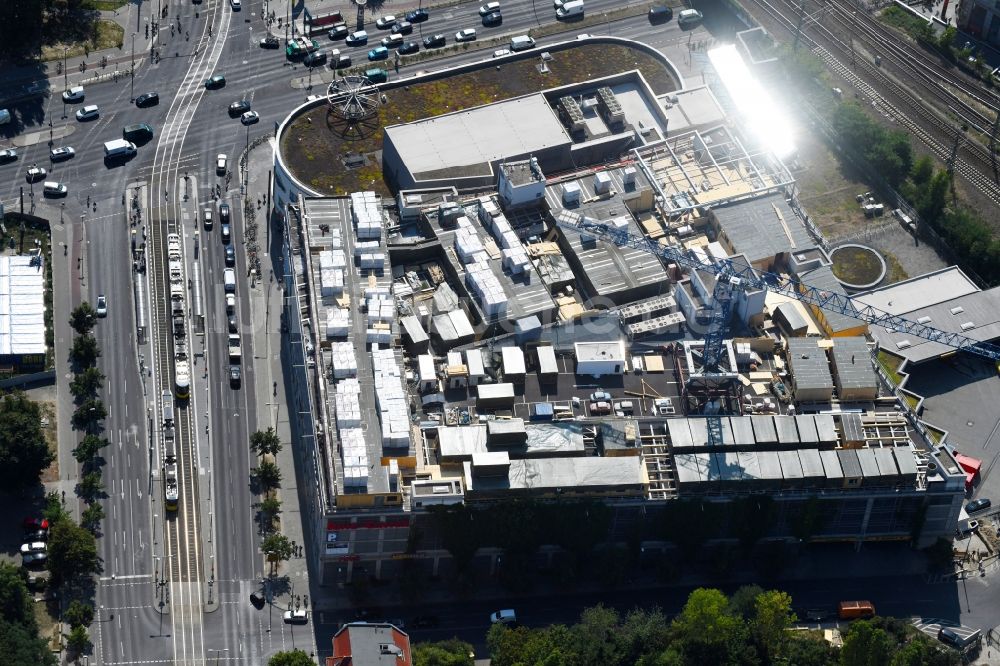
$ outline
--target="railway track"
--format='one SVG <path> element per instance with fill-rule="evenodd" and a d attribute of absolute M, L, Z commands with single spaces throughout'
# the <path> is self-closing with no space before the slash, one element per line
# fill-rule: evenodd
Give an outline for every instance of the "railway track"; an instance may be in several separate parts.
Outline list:
<path fill-rule="evenodd" d="M 810 21 L 798 39 L 836 73 L 850 83 L 880 112 L 912 133 L 939 159 L 946 161 L 950 158 L 959 123 L 964 122 L 979 128 L 989 119 L 945 87 L 941 77 L 948 72 L 943 68 L 924 68 L 926 57 L 911 46 L 901 47 L 898 37 L 892 46 L 885 28 L 872 26 L 878 22 L 866 14 L 832 3 L 834 19 L 852 33 L 874 41 L 881 50 L 879 56 L 886 56 L 911 79 L 915 80 L 923 94 L 942 103 L 957 120 L 952 122 L 941 112 L 928 105 L 923 96 L 914 89 L 908 89 L 862 54 L 856 54 L 854 46 L 822 23 L 822 18 Z M 989 152 L 977 142 L 961 138 L 954 169 L 973 187 L 995 204 L 1000 204 L 1000 189 Z M 799 7 L 786 1 L 753 0 L 768 16 L 793 35 L 797 32 Z M 962 87 L 963 94 L 973 94 L 971 87 L 962 82 L 955 83 L 948 78 L 949 83 Z M 982 94 L 975 98 L 992 109 L 995 103 Z M 854 65 L 855 70 L 844 63 L 844 55 Z"/>

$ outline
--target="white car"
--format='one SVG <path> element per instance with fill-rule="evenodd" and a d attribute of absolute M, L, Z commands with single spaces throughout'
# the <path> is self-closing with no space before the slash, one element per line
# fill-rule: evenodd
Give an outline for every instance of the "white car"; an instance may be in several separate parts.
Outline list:
<path fill-rule="evenodd" d="M 79 109 L 76 113 L 76 118 L 80 121 L 93 119 L 99 117 L 99 107 L 96 105 L 89 105 Z"/>
<path fill-rule="evenodd" d="M 251 110 L 251 111 L 244 112 L 241 116 L 241 123 L 244 125 L 249 125 L 257 123 L 259 120 L 259 114 L 255 111 Z"/>
<path fill-rule="evenodd" d="M 493 52 L 493 58 L 497 58 L 509 55 L 512 53 L 509 49 L 503 48 L 504 49 L 499 49 Z"/>
<path fill-rule="evenodd" d="M 485 16 L 486 15 L 500 10 L 500 2 L 489 2 L 481 6 L 478 11 L 481 16 Z"/>
<path fill-rule="evenodd" d="M 70 159 L 75 156 L 75 149 L 69 146 L 62 147 L 54 148 L 50 151 L 50 159 L 53 161 L 60 161 Z"/>
<path fill-rule="evenodd" d="M 383 30 L 386 29 L 390 29 L 397 19 L 394 15 L 387 15 L 380 18 L 376 20 L 376 27 Z"/>
<path fill-rule="evenodd" d="M 35 552 L 43 552 L 46 550 L 46 546 L 45 542 L 37 541 L 23 544 L 20 549 L 20 553 L 24 555 Z"/>
<path fill-rule="evenodd" d="M 242 5 L 241 4 L 241 0 L 230 0 L 230 3 L 233 10 L 240 10 Z"/>
<path fill-rule="evenodd" d="M 62 93 L 62 98 L 64 102 L 69 102 L 82 101 L 85 96 L 85 92 L 83 86 L 76 86 L 67 90 Z"/>
<path fill-rule="evenodd" d="M 308 621 L 308 615 L 306 610 L 288 610 L 283 615 L 283 619 L 285 623 L 294 624 L 306 624 Z"/>
<path fill-rule="evenodd" d="M 463 42 L 472 41 L 476 40 L 477 33 L 475 28 L 468 28 L 460 31 L 455 34 L 455 38 L 456 42 Z"/>
<path fill-rule="evenodd" d="M 106 295 L 100 293 L 97 298 L 96 307 L 96 312 L 97 316 L 103 318 L 107 316 L 108 308 Z"/>
<path fill-rule="evenodd" d="M 227 163 L 228 159 L 226 154 L 218 154 L 217 157 L 216 168 L 218 173 L 225 173 L 227 170 Z"/>

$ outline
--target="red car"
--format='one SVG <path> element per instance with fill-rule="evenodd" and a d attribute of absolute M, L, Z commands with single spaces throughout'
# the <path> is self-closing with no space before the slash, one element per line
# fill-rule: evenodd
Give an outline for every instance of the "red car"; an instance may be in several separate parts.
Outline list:
<path fill-rule="evenodd" d="M 47 530 L 49 527 L 49 522 L 46 518 L 27 517 L 23 519 L 22 525 L 23 529 L 28 531 Z"/>

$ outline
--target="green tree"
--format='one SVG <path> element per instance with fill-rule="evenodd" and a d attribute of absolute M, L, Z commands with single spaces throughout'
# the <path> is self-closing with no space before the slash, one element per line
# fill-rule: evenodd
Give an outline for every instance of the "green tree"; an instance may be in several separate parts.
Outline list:
<path fill-rule="evenodd" d="M 276 652 L 268 661 L 268 666 L 314 666 L 315 662 L 309 657 L 307 653 L 299 649 L 289 651 Z"/>
<path fill-rule="evenodd" d="M 92 502 L 104 494 L 104 487 L 100 471 L 92 471 L 83 475 L 77 485 L 77 492 L 78 496 L 88 502 Z"/>
<path fill-rule="evenodd" d="M 83 368 L 95 366 L 97 359 L 102 355 L 96 339 L 91 334 L 86 335 L 79 335 L 74 338 L 69 354 L 71 361 L 79 367 Z"/>
<path fill-rule="evenodd" d="M 78 625 L 72 627 L 71 631 L 66 638 L 66 644 L 71 653 L 79 655 L 85 652 L 90 646 L 90 641 L 88 632 L 86 627 Z"/>
<path fill-rule="evenodd" d="M 38 404 L 28 399 L 22 391 L 6 394 L 0 402 L 0 485 L 4 490 L 17 492 L 38 483 L 39 474 L 53 461 L 54 456 L 49 449 L 41 427 L 41 411 Z"/>
<path fill-rule="evenodd" d="M 840 662 L 842 666 L 882 666 L 888 663 L 894 646 L 893 642 L 885 631 L 876 628 L 868 621 L 859 620 L 854 622 L 850 627 L 845 638 L 840 654 Z"/>
<path fill-rule="evenodd" d="M 48 564 L 54 583 L 65 583 L 71 586 L 77 586 L 100 570 L 100 566 L 94 534 L 74 523 L 69 517 L 57 521 L 50 529 L 48 545 Z"/>
<path fill-rule="evenodd" d="M 81 515 L 81 525 L 86 529 L 96 535 L 98 531 L 101 521 L 105 518 L 105 513 L 101 504 L 97 502 L 93 502 L 88 505 Z"/>
<path fill-rule="evenodd" d="M 261 461 L 259 465 L 252 470 L 254 476 L 262 491 L 266 492 L 280 487 L 281 481 L 281 472 L 277 465 L 269 461 Z"/>
<path fill-rule="evenodd" d="M 96 398 L 92 398 L 86 400 L 79 405 L 72 416 L 72 424 L 75 429 L 83 431 L 88 431 L 92 430 L 102 421 L 106 418 L 107 414 L 106 408 L 101 400 Z"/>
<path fill-rule="evenodd" d="M 26 60 L 36 54 L 42 41 L 42 31 L 45 13 L 43 0 L 19 0 L 15 2 L 0 2 L 0 53 L 17 61 Z M 28 662 L 10 662 L 14 663 L 30 663 Z"/>
<path fill-rule="evenodd" d="M 78 335 L 83 336 L 89 335 L 96 323 L 97 317 L 96 311 L 89 302 L 85 301 L 71 312 L 69 324 Z"/>
<path fill-rule="evenodd" d="M 78 462 L 82 464 L 92 461 L 102 449 L 109 445 L 108 440 L 92 434 L 87 434 L 81 441 L 73 451 L 73 455 Z"/>
<path fill-rule="evenodd" d="M 798 619 L 792 609 L 792 600 L 790 595 L 783 591 L 771 590 L 758 595 L 755 602 L 755 615 L 752 623 L 753 633 L 757 640 L 763 657 L 771 661 L 782 654 L 788 628 Z"/>
<path fill-rule="evenodd" d="M 292 555 L 292 545 L 288 537 L 282 534 L 270 534 L 262 540 L 261 549 L 270 562 L 274 563 L 290 559 Z"/>
<path fill-rule="evenodd" d="M 784 657 L 785 663 L 797 666 L 834 666 L 839 663 L 837 649 L 833 647 L 822 638 L 798 632 L 790 632 L 785 647 Z"/>
<path fill-rule="evenodd" d="M 739 642 L 740 636 L 745 628 L 740 619 L 730 614 L 728 600 L 722 592 L 716 589 L 698 588 L 691 593 L 682 611 L 672 622 L 672 633 L 687 663 L 726 663 L 730 661 L 731 646 Z"/>
<path fill-rule="evenodd" d="M 70 390 L 75 399 L 79 402 L 91 398 L 96 397 L 97 393 L 100 388 L 105 377 L 98 368 L 92 366 L 84 369 L 80 372 L 76 374 L 70 383 Z"/>
<path fill-rule="evenodd" d="M 275 521 L 281 509 L 281 503 L 279 499 L 272 494 L 264 498 L 260 503 L 259 508 L 260 508 L 261 520 L 264 529 L 269 532 L 274 529 Z"/>
<path fill-rule="evenodd" d="M 417 643 L 413 648 L 413 666 L 474 666 L 474 659 L 468 655 L 473 654 L 473 645 L 455 638 L 449 640 L 431 643 Z"/>
<path fill-rule="evenodd" d="M 259 456 L 270 455 L 275 455 L 282 449 L 282 444 L 274 428 L 269 427 L 264 431 L 256 431 L 250 437 L 249 441 L 250 449 Z"/>
<path fill-rule="evenodd" d="M 37 625 L 33 607 L 33 601 L 32 596 L 26 586 L 21 571 L 15 566 L 5 563 L 0 563 L 0 622 L 24 626 L 30 631 L 37 633 Z"/>
<path fill-rule="evenodd" d="M 87 627 L 92 623 L 94 615 L 94 610 L 93 606 L 79 600 L 73 600 L 65 610 L 63 616 L 64 620 L 72 626 L 82 626 Z"/>
<path fill-rule="evenodd" d="M 69 517 L 69 515 L 64 506 L 59 493 L 55 492 L 49 492 L 46 497 L 46 505 L 43 511 L 43 517 L 49 521 L 50 527 Z"/>
<path fill-rule="evenodd" d="M 461 575 L 465 572 L 481 545 L 477 524 L 474 519 L 474 510 L 463 503 L 449 506 L 431 506 L 429 511 L 443 546 L 453 558 L 455 568 Z"/>
<path fill-rule="evenodd" d="M 735 591 L 729 599 L 729 606 L 730 612 L 734 615 L 742 618 L 746 621 L 751 621 L 754 617 L 756 613 L 756 609 L 757 597 L 764 593 L 764 589 L 756 584 L 742 586 Z"/>

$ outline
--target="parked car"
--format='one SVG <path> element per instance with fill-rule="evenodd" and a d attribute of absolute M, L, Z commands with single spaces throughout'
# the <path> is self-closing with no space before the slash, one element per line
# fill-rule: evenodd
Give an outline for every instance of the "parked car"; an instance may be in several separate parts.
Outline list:
<path fill-rule="evenodd" d="M 204 87 L 209 90 L 221 88 L 225 86 L 226 82 L 225 76 L 221 74 L 216 74 L 209 78 L 204 80 Z"/>
<path fill-rule="evenodd" d="M 217 174 L 222 175 L 226 173 L 227 169 L 227 159 L 228 159 L 226 154 L 218 154 L 216 161 L 216 168 Z"/>
<path fill-rule="evenodd" d="M 83 101 L 85 97 L 85 89 L 81 86 L 75 86 L 61 93 L 63 101 L 69 103 Z"/>
<path fill-rule="evenodd" d="M 497 26 L 502 24 L 502 16 L 500 11 L 496 11 L 485 15 L 482 18 L 482 24 L 488 27 L 493 26 Z"/>
<path fill-rule="evenodd" d="M 29 568 L 34 567 L 42 567 L 47 561 L 47 553 L 39 551 L 25 554 L 22 555 L 22 565 Z"/>
<path fill-rule="evenodd" d="M 15 149 L 5 149 L 0 151 L 0 163 L 6 163 L 17 160 L 18 154 Z"/>
<path fill-rule="evenodd" d="M 455 38 L 456 42 L 464 42 L 473 41 L 477 38 L 477 33 L 475 28 L 467 28 L 460 31 L 455 34 Z"/>
<path fill-rule="evenodd" d="M 47 541 L 48 537 L 48 530 L 36 530 L 38 531 L 25 532 L 24 538 L 26 541 L 33 542 Z"/>
<path fill-rule="evenodd" d="M 97 298 L 96 307 L 96 312 L 97 316 L 103 318 L 107 316 L 108 310 L 107 297 L 103 294 L 99 294 Z"/>
<path fill-rule="evenodd" d="M 436 34 L 423 39 L 424 48 L 437 48 L 445 46 L 446 42 L 446 36 L 443 34 Z"/>
<path fill-rule="evenodd" d="M 136 106 L 141 108 L 158 104 L 159 100 L 158 92 L 152 91 L 151 92 L 147 92 L 137 96 L 135 102 Z"/>
<path fill-rule="evenodd" d="M 376 27 L 381 30 L 390 29 L 393 24 L 397 21 L 397 17 L 394 15 L 387 15 L 381 17 L 376 20 Z"/>
<path fill-rule="evenodd" d="M 229 115 L 234 118 L 242 114 L 251 109 L 251 101 L 244 99 L 231 103 L 228 108 Z"/>
<path fill-rule="evenodd" d="M 35 542 L 28 542 L 21 545 L 20 550 L 20 554 L 26 554 L 34 552 L 44 552 L 46 549 L 46 543 L 41 541 L 37 541 Z"/>
<path fill-rule="evenodd" d="M 85 121 L 95 119 L 99 116 L 99 107 L 96 105 L 88 105 L 77 111 L 75 115 L 78 121 Z"/>
<path fill-rule="evenodd" d="M 420 23 L 429 20 L 429 13 L 427 9 L 419 8 L 418 9 L 408 12 L 405 17 L 408 22 L 415 23 Z"/>
<path fill-rule="evenodd" d="M 412 23 L 408 21 L 402 20 L 404 21 L 398 21 L 392 25 L 391 30 L 392 34 L 399 34 L 404 35 L 412 33 L 413 29 Z"/>
<path fill-rule="evenodd" d="M 590 396 L 590 401 L 609 401 L 613 398 L 611 396 L 608 392 L 602 391 L 595 391 Z"/>
<path fill-rule="evenodd" d="M 417 629 L 432 628 L 438 626 L 440 623 L 440 618 L 433 615 L 421 615 L 415 617 L 410 623 L 410 627 Z"/>
<path fill-rule="evenodd" d="M 479 13 L 481 16 L 485 16 L 494 12 L 500 12 L 500 3 L 495 1 L 493 2 L 489 2 L 479 7 Z"/>
<path fill-rule="evenodd" d="M 337 40 L 346 38 L 350 33 L 350 29 L 345 25 L 337 25 L 328 32 L 329 39 L 333 40 Z"/>
<path fill-rule="evenodd" d="M 241 117 L 241 123 L 244 125 L 250 125 L 259 122 L 259 113 L 256 111 L 248 111 L 243 113 Z"/>
<path fill-rule="evenodd" d="M 418 52 L 420 47 L 418 42 L 406 42 L 397 49 L 397 53 L 401 55 L 406 55 L 416 53 Z"/>
<path fill-rule="evenodd" d="M 490 620 L 491 624 L 503 624 L 512 625 L 517 623 L 516 613 L 514 609 L 504 609 L 493 613 L 490 616 Z"/>
<path fill-rule="evenodd" d="M 49 521 L 45 518 L 27 517 L 22 520 L 22 529 L 26 531 L 49 530 Z"/>
<path fill-rule="evenodd" d="M 50 157 L 51 161 L 56 162 L 71 159 L 75 154 L 75 149 L 69 146 L 62 147 L 54 148 L 50 151 Z"/>
<path fill-rule="evenodd" d="M 45 168 L 33 165 L 26 170 L 26 180 L 30 183 L 36 182 L 45 178 L 47 174 L 47 170 Z"/>
<path fill-rule="evenodd" d="M 973 500 L 972 500 L 966 504 L 966 512 L 970 514 L 984 510 L 991 507 L 991 500 L 988 498 L 978 498 Z"/>

